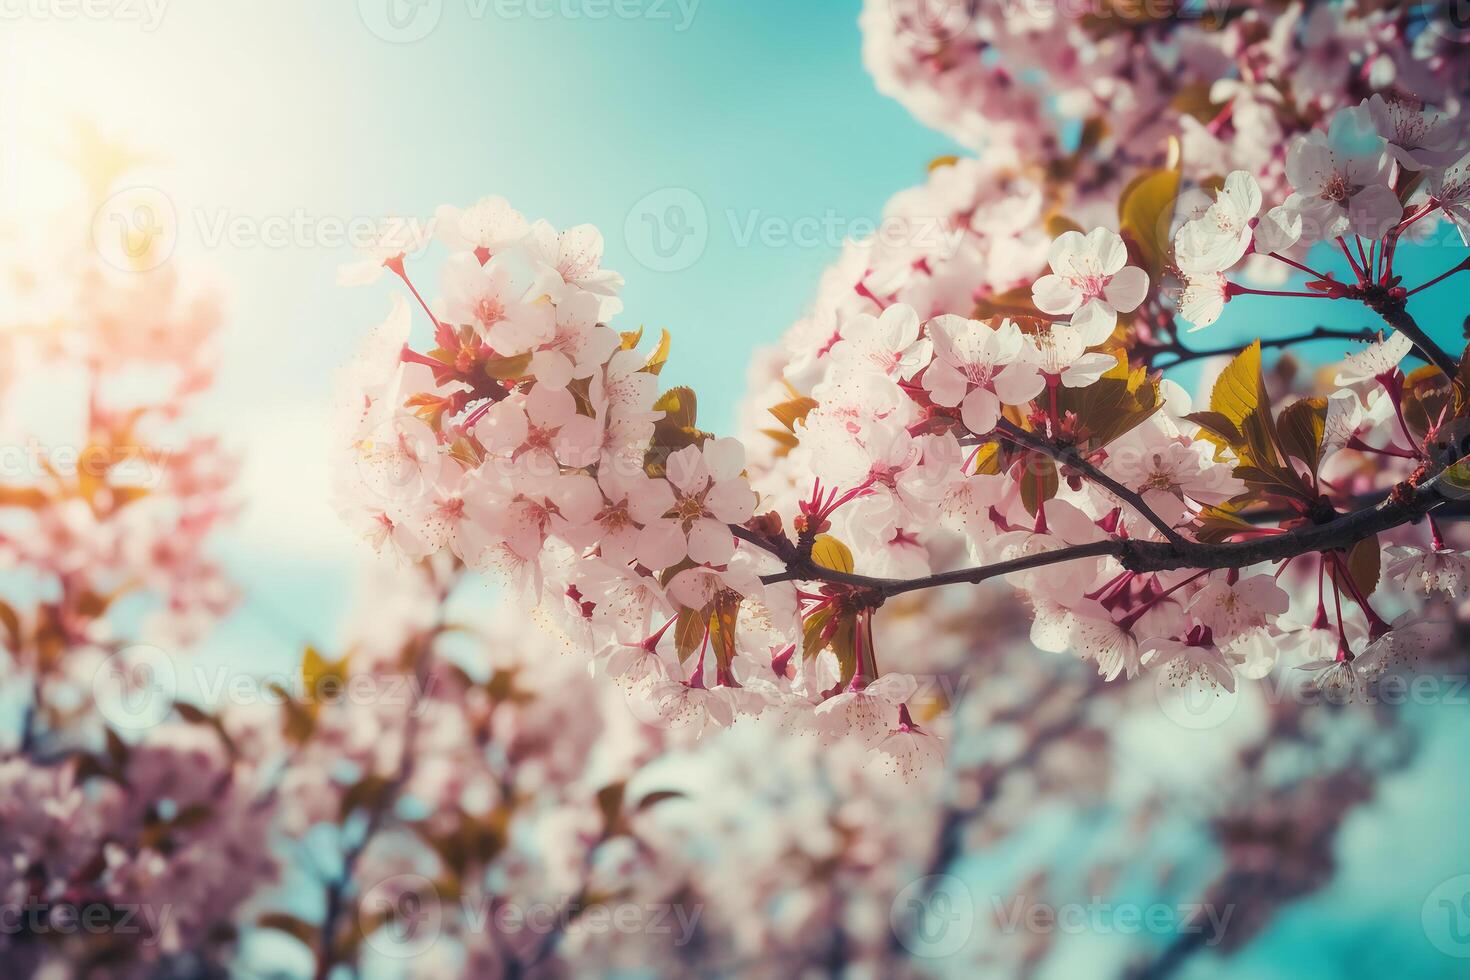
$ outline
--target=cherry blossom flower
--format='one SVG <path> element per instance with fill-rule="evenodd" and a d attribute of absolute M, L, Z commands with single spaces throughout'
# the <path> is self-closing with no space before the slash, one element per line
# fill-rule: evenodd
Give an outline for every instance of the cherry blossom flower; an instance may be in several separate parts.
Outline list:
<path fill-rule="evenodd" d="M 1020 330 L 1012 320 L 1004 319 L 998 327 L 952 315 L 932 319 L 926 326 L 934 343 L 935 359 L 924 373 L 923 384 L 936 404 L 948 407 L 960 406 L 962 420 L 971 432 L 982 435 L 993 430 L 999 418 L 1002 405 L 1023 405 L 1042 391 L 1044 384 L 1035 366 L 1022 358 L 1024 343 Z"/>
<path fill-rule="evenodd" d="M 622 306 L 617 294 L 623 284 L 623 278 L 613 271 L 600 268 L 604 247 L 603 235 L 595 226 L 583 224 L 559 233 L 546 221 L 536 221 L 524 241 L 535 260 L 556 277 L 553 286 L 558 304 L 578 290 L 600 297 L 600 318 L 606 318 L 620 311 Z"/>
<path fill-rule="evenodd" d="M 722 439 L 706 442 L 703 447 L 689 446 L 670 456 L 665 467 L 674 502 L 664 515 L 647 521 L 639 542 L 640 560 L 650 568 L 667 568 L 687 557 L 700 564 L 725 565 L 735 553 L 734 540 L 727 525 L 745 523 L 754 513 L 755 497 L 741 473 L 744 466 L 744 449 L 735 439 Z"/>
<path fill-rule="evenodd" d="M 1209 283 L 1211 274 L 1224 272 L 1234 267 L 1252 248 L 1261 253 L 1279 252 L 1295 245 L 1301 234 L 1301 216 L 1285 206 L 1274 207 L 1258 218 L 1264 200 L 1256 179 L 1244 171 L 1233 171 L 1226 179 L 1216 199 L 1201 216 L 1184 224 L 1176 235 L 1175 252 L 1176 263 L 1192 285 L 1201 279 Z"/>
<path fill-rule="evenodd" d="M 1142 663 L 1141 638 L 1135 634 L 1132 625 L 1116 622 L 1110 612 L 1094 600 L 1084 599 L 1071 606 L 1071 646 L 1078 655 L 1097 664 L 1099 674 L 1109 681 L 1126 674 L 1129 679 L 1137 676 Z"/>
<path fill-rule="evenodd" d="M 554 310 L 537 289 L 536 283 L 523 268 L 518 269 L 513 256 L 499 256 L 482 265 L 472 253 L 456 253 L 445 264 L 443 285 L 444 294 L 442 319 L 449 323 L 474 325 L 482 339 L 501 355 L 521 353 L 549 339 L 553 333 Z"/>
<path fill-rule="evenodd" d="M 1367 346 L 1362 351 L 1345 358 L 1333 382 L 1340 387 L 1356 387 L 1368 384 L 1376 384 L 1378 378 L 1386 376 L 1396 371 L 1400 362 L 1413 348 L 1412 341 L 1402 333 L 1394 332 L 1385 339 Z"/>
<path fill-rule="evenodd" d="M 1470 558 L 1455 550 L 1443 547 L 1426 550 L 1410 546 L 1394 545 L 1384 549 L 1384 575 L 1387 580 L 1398 582 L 1404 590 L 1414 589 L 1426 596 L 1438 591 L 1451 599 L 1460 599 L 1465 591 L 1466 582 L 1470 579 Z"/>
<path fill-rule="evenodd" d="M 841 339 L 832 347 L 831 356 L 836 360 L 850 360 L 886 375 L 909 379 L 930 361 L 932 348 L 929 339 L 920 339 L 920 319 L 913 309 L 903 304 L 896 304 L 887 308 L 878 318 L 865 313 L 854 317 L 841 326 Z"/>
<path fill-rule="evenodd" d="M 1250 633 L 1264 629 L 1289 608 L 1290 598 L 1270 574 L 1260 574 L 1231 581 L 1227 578 L 1213 577 L 1195 594 L 1189 607 L 1190 611 L 1202 624 L 1210 629 L 1219 642 L 1227 646 Z"/>
<path fill-rule="evenodd" d="M 1470 156 L 1465 156 L 1458 162 L 1443 170 L 1433 169 L 1428 170 L 1426 183 L 1434 201 L 1438 201 L 1445 214 L 1457 227 L 1465 244 L 1470 247 Z"/>
<path fill-rule="evenodd" d="M 582 469 L 593 465 L 600 455 L 602 430 L 597 419 L 579 413 L 574 395 L 564 388 L 536 383 L 524 398 L 506 399 L 490 407 L 474 430 L 476 436 L 491 453 L 505 456 L 525 468 L 545 473 L 559 473 L 561 465 Z"/>
<path fill-rule="evenodd" d="M 1175 687 L 1201 686 L 1211 688 L 1222 688 L 1230 693 L 1235 693 L 1235 677 L 1232 661 L 1223 650 L 1201 635 L 1186 641 L 1164 638 L 1151 639 L 1145 645 L 1142 661 L 1145 666 L 1158 668 L 1164 671 Z"/>
<path fill-rule="evenodd" d="M 1394 163 L 1366 113 L 1344 111 L 1334 114 L 1328 132 L 1314 130 L 1296 139 L 1287 150 L 1286 172 L 1294 190 L 1284 205 L 1302 216 L 1304 241 L 1317 241 L 1352 234 L 1376 239 L 1400 219 L 1403 209 L 1389 184 Z"/>
<path fill-rule="evenodd" d="M 379 223 L 371 242 L 359 249 L 364 258 L 344 265 L 338 271 L 338 284 L 345 286 L 363 286 L 377 282 L 389 267 L 389 263 L 415 255 L 428 245 L 432 234 L 432 227 L 429 223 L 410 218 L 392 217 Z"/>
<path fill-rule="evenodd" d="M 445 205 L 439 208 L 435 216 L 435 235 L 454 251 L 483 251 L 486 259 L 524 239 L 530 227 L 524 216 L 500 196 L 489 196 L 462 210 Z"/>
<path fill-rule="evenodd" d="M 1119 234 L 1104 228 L 1097 228 L 1085 235 L 1076 231 L 1066 231 L 1054 241 L 1048 259 L 1052 273 L 1037 280 L 1032 290 L 1033 300 L 1044 313 L 1070 316 L 1070 325 L 1080 333 L 1088 346 L 1102 343 L 1112 334 L 1117 322 L 1117 315 L 1134 311 L 1145 299 L 1149 285 L 1148 276 L 1141 268 L 1128 265 L 1127 250 Z"/>
<path fill-rule="evenodd" d="M 1081 332 L 1065 324 L 1054 324 L 1043 332 L 1026 336 L 1022 360 L 1033 364 L 1044 380 L 1051 379 L 1065 388 L 1083 388 L 1093 383 L 1118 365 L 1117 358 L 1106 353 L 1088 351 Z"/>
<path fill-rule="evenodd" d="M 1415 171 L 1451 164 L 1464 150 L 1463 140 L 1464 128 L 1461 120 L 1403 99 L 1386 99 L 1380 94 L 1375 93 L 1360 105 L 1367 110 L 1377 133 L 1386 141 L 1388 151 L 1402 168 Z"/>
<path fill-rule="evenodd" d="M 826 699 L 815 710 L 818 731 L 828 740 L 851 738 L 870 748 L 879 746 L 890 733 L 889 720 L 895 716 L 899 707 L 913 695 L 918 686 L 916 679 L 908 675 L 890 673 L 861 686 L 857 686 Z"/>
<path fill-rule="evenodd" d="M 1200 330 L 1213 324 L 1220 316 L 1229 297 L 1229 285 L 1223 272 L 1216 271 L 1186 274 L 1186 285 L 1181 297 L 1179 311 L 1180 316 L 1192 325 L 1191 332 Z"/>
<path fill-rule="evenodd" d="M 895 770 L 908 782 L 920 773 L 941 767 L 943 763 L 942 751 L 938 739 L 913 721 L 906 705 L 900 705 L 897 725 L 878 743 L 877 750 L 891 760 Z"/>

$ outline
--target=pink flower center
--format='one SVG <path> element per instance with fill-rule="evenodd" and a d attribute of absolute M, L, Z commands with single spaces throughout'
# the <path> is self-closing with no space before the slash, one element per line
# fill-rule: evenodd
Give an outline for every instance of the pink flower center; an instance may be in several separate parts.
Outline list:
<path fill-rule="evenodd" d="M 480 324 L 486 327 L 490 327 L 505 319 L 506 312 L 502 303 L 496 297 L 484 297 L 476 304 L 475 315 Z"/>

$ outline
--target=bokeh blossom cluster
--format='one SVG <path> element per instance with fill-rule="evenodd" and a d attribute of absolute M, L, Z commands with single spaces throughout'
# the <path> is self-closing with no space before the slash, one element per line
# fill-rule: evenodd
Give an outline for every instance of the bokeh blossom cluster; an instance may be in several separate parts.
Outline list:
<path fill-rule="evenodd" d="M 255 772 L 212 731 L 174 716 L 144 730 L 127 729 L 133 698 L 146 694 L 167 654 L 194 642 L 234 604 L 236 593 L 211 550 L 215 532 L 237 509 L 231 490 L 236 463 L 217 437 L 192 425 L 191 416 L 215 376 L 221 310 L 212 292 L 190 292 L 173 265 L 138 269 L 109 266 L 84 240 L 56 234 L 64 218 L 43 236 L 5 229 L 6 304 L 0 314 L 0 622 L 6 721 L 0 740 L 0 840 L 5 841 L 0 892 L 6 918 L 0 953 L 17 976 L 69 962 L 124 976 L 152 976 L 169 964 L 209 965 L 231 946 L 227 926 L 252 894 L 275 876 L 275 862 L 254 844 L 268 831 L 269 813 L 254 807 L 250 784 Z"/>

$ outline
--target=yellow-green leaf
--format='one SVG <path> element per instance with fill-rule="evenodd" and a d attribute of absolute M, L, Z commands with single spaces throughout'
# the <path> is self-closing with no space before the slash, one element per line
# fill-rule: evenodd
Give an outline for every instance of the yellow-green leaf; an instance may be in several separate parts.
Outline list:
<path fill-rule="evenodd" d="M 817 406 L 817 402 L 809 397 L 801 396 L 771 407 L 768 411 L 780 421 L 788 431 L 794 432 L 796 422 L 804 419 Z"/>
<path fill-rule="evenodd" d="M 1283 410 L 1278 421 L 1278 430 L 1284 451 L 1307 465 L 1310 470 L 1315 473 L 1321 461 L 1323 443 L 1328 405 L 1327 398 L 1315 397 L 1297 401 Z"/>
<path fill-rule="evenodd" d="M 1239 430 L 1257 410 L 1261 401 L 1262 390 L 1260 341 L 1257 340 L 1240 352 L 1218 377 L 1211 394 L 1210 410 L 1226 418 Z"/>
<path fill-rule="evenodd" d="M 815 540 L 812 552 L 812 560 L 818 566 L 839 572 L 851 574 L 854 570 L 854 560 L 850 549 L 838 539 L 829 535 L 819 535 Z"/>
<path fill-rule="evenodd" d="M 1157 283 L 1170 251 L 1170 234 L 1175 206 L 1180 184 L 1180 173 L 1172 168 L 1149 171 L 1133 181 L 1124 192 L 1119 205 L 1120 226 L 1123 236 L 1134 243 L 1153 281 Z"/>
<path fill-rule="evenodd" d="M 658 375 L 667 362 L 670 354 L 671 344 L 671 337 L 669 331 L 662 329 L 659 343 L 647 362 L 640 370 L 654 375 Z"/>
<path fill-rule="evenodd" d="M 709 621 L 707 610 L 693 610 L 685 608 L 680 609 L 675 627 L 676 651 L 681 664 L 702 644 L 706 634 L 706 626 Z"/>
<path fill-rule="evenodd" d="M 490 378 L 503 381 L 514 380 L 524 377 L 533 357 L 529 352 L 509 357 L 496 357 L 488 358 L 484 364 L 484 372 Z"/>
<path fill-rule="evenodd" d="M 1022 501 L 1028 512 L 1035 517 L 1044 502 L 1055 497 L 1060 485 L 1059 474 L 1054 462 L 1050 457 L 1037 453 L 1027 452 L 1018 463 L 1015 478 L 1019 481 Z"/>

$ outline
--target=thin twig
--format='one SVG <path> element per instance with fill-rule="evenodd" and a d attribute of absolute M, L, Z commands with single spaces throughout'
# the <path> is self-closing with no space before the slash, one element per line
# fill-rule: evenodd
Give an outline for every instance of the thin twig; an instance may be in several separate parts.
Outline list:
<path fill-rule="evenodd" d="M 1367 343 L 1375 342 L 1378 338 L 1377 332 L 1368 328 L 1357 330 L 1334 329 L 1320 325 L 1305 333 L 1281 338 L 1263 339 L 1261 345 L 1263 349 L 1284 348 L 1303 343 L 1326 339 L 1336 339 Z M 1199 350 L 1184 347 L 1177 339 L 1171 344 L 1151 350 L 1149 354 L 1169 353 L 1177 358 L 1162 367 L 1166 370 L 1193 361 L 1207 358 L 1236 355 L 1241 349 L 1239 345 L 1229 345 L 1217 348 Z"/>
<path fill-rule="evenodd" d="M 1140 495 L 1110 477 L 1089 461 L 1074 447 L 1058 445 L 1032 432 L 1024 430 L 1007 419 L 1001 418 L 996 428 L 1012 440 L 1034 451 L 1041 453 L 1082 473 L 1089 479 L 1128 504 L 1152 525 L 1171 543 L 1184 544 L 1185 540 L 1174 528 L 1151 508 Z"/>

